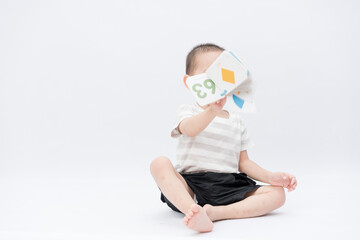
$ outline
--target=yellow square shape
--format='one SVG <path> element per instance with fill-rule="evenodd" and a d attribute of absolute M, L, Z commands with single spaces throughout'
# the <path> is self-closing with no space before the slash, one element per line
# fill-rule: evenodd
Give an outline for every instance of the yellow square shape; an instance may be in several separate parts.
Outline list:
<path fill-rule="evenodd" d="M 222 68 L 221 67 L 222 75 L 222 80 L 230 83 L 235 84 L 235 78 L 234 73 L 233 71 Z"/>

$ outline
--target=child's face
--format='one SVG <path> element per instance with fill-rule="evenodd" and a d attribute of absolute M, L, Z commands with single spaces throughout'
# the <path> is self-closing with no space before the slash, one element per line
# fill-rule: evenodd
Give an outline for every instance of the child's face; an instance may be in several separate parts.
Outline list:
<path fill-rule="evenodd" d="M 191 76 L 204 73 L 210 66 L 219 56 L 222 52 L 223 51 L 208 51 L 210 52 L 200 53 L 195 57 L 195 67 L 192 73 L 191 72 Z M 186 81 L 189 76 L 190 75 L 185 75 L 183 79 L 185 86 L 189 89 L 188 84 L 187 86 Z"/>
<path fill-rule="evenodd" d="M 191 75 L 196 75 L 198 74 L 205 73 L 205 72 L 210 66 L 219 56 L 222 52 L 223 51 L 211 51 L 207 52 L 198 54 L 195 58 L 195 68 Z"/>

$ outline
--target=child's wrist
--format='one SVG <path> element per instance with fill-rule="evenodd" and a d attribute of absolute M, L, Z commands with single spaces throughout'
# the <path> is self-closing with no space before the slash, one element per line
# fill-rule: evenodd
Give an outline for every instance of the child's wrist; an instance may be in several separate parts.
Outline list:
<path fill-rule="evenodd" d="M 210 105 L 206 110 L 208 114 L 210 114 L 211 117 L 214 117 L 219 113 L 215 110 L 214 110 Z"/>
<path fill-rule="evenodd" d="M 273 176 L 273 172 L 268 172 L 267 177 L 267 183 L 271 184 Z"/>

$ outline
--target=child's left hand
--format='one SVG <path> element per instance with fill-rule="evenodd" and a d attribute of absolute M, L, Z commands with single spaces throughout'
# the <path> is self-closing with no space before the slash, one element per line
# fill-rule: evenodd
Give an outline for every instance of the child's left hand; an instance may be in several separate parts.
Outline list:
<path fill-rule="evenodd" d="M 272 173 L 272 174 L 270 177 L 269 183 L 272 185 L 276 186 L 280 186 L 288 189 L 288 192 L 294 191 L 297 185 L 297 182 L 296 177 L 288 173 L 280 172 L 274 172 L 276 173 Z"/>

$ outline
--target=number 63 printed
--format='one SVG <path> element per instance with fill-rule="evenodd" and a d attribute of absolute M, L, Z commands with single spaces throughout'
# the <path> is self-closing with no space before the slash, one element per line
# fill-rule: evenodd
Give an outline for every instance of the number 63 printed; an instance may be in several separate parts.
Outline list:
<path fill-rule="evenodd" d="M 212 102 L 214 102 L 222 98 L 226 91 L 224 93 L 220 93 L 221 90 L 217 87 L 213 80 L 208 77 L 206 73 L 202 74 L 201 74 L 189 77 L 186 82 L 186 83 L 189 88 L 189 89 L 196 99 L 199 105 L 203 106 Z"/>
<path fill-rule="evenodd" d="M 204 91 L 204 87 L 210 90 L 211 90 L 212 95 L 213 93 L 214 95 L 216 91 L 215 84 L 211 79 L 207 79 L 201 84 L 202 83 L 197 83 L 193 85 L 191 89 L 196 93 L 198 98 L 205 98 L 207 97 L 207 93 L 209 93 L 209 91 Z"/>

